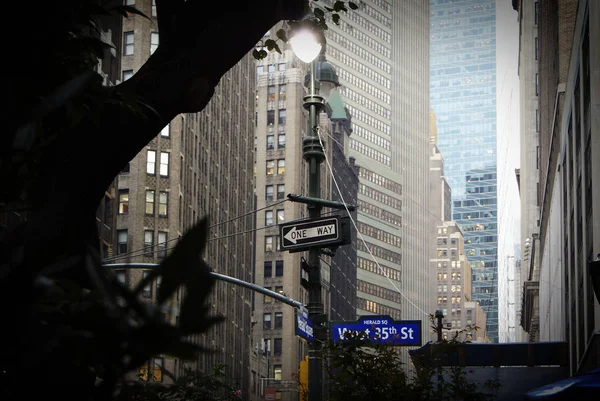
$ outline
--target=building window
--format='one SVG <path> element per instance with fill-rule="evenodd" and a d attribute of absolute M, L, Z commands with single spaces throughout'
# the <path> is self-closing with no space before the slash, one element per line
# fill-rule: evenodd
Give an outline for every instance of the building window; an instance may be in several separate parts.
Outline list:
<path fill-rule="evenodd" d="M 274 135 L 267 135 L 267 140 L 266 149 L 269 150 L 273 150 L 274 148 Z"/>
<path fill-rule="evenodd" d="M 286 135 L 283 133 L 279 133 L 278 136 L 278 149 L 284 149 L 286 145 Z"/>
<path fill-rule="evenodd" d="M 159 33 L 157 32 L 151 32 L 150 43 L 150 53 L 153 54 L 156 50 L 158 48 L 159 42 Z"/>
<path fill-rule="evenodd" d="M 268 295 L 264 294 L 264 303 L 271 303 L 273 302 L 273 298 Z M 264 287 L 265 289 L 270 290 L 271 290 L 271 287 Z"/>
<path fill-rule="evenodd" d="M 152 284 L 151 282 L 147 282 L 144 287 L 142 292 L 142 296 L 146 298 L 151 298 L 152 296 Z M 143 274 L 143 280 L 147 280 L 146 279 L 150 272 L 148 271 L 144 271 Z"/>
<path fill-rule="evenodd" d="M 535 59 L 537 62 L 539 55 L 539 40 L 537 36 L 535 39 Z"/>
<path fill-rule="evenodd" d="M 286 109 L 279 109 L 278 116 L 278 124 L 283 125 L 287 124 L 286 123 Z"/>
<path fill-rule="evenodd" d="M 132 6 L 136 5 L 135 4 L 135 0 L 125 0 L 125 5 Z"/>
<path fill-rule="evenodd" d="M 279 63 L 278 66 L 278 71 L 285 71 L 286 67 L 286 64 L 284 63 Z"/>
<path fill-rule="evenodd" d="M 156 0 L 152 0 L 151 11 L 151 17 L 155 18 L 157 17 Z"/>
<path fill-rule="evenodd" d="M 277 219 L 277 224 L 280 224 L 284 222 L 285 220 L 285 211 L 282 209 L 278 209 L 276 213 Z"/>
<path fill-rule="evenodd" d="M 285 172 L 285 159 L 278 159 L 277 162 L 277 174 L 284 174 Z"/>
<path fill-rule="evenodd" d="M 274 192 L 274 188 L 273 185 L 267 185 L 265 191 L 265 200 L 268 201 L 273 201 Z"/>
<path fill-rule="evenodd" d="M 160 232 L 159 230 L 158 235 L 158 241 L 157 248 L 158 252 L 157 253 L 158 257 L 162 259 L 166 258 L 167 254 L 167 232 Z"/>
<path fill-rule="evenodd" d="M 537 97 L 539 94 L 539 74 L 537 73 L 535 73 L 535 91 Z"/>
<path fill-rule="evenodd" d="M 128 231 L 125 229 L 121 230 L 117 230 L 117 254 L 123 254 L 127 253 L 128 249 Z"/>
<path fill-rule="evenodd" d="M 274 289 L 276 293 L 283 295 L 284 295 L 283 287 L 281 286 L 276 286 Z M 280 302 L 279 300 L 278 302 Z"/>
<path fill-rule="evenodd" d="M 268 72 L 275 72 L 275 65 L 273 64 L 269 64 L 268 67 Z"/>
<path fill-rule="evenodd" d="M 278 184 L 277 187 L 277 200 L 283 200 L 285 197 L 285 185 L 283 184 Z"/>
<path fill-rule="evenodd" d="M 275 338 L 274 341 L 274 355 L 276 356 L 280 356 L 282 353 L 282 339 L 280 338 Z"/>
<path fill-rule="evenodd" d="M 273 160 L 267 160 L 266 163 L 266 175 L 273 175 L 275 172 L 275 161 Z"/>
<path fill-rule="evenodd" d="M 146 192 L 146 196 L 145 213 L 148 215 L 153 215 L 154 213 L 155 192 L 155 191 L 151 190 L 147 190 Z"/>
<path fill-rule="evenodd" d="M 257 75 L 264 72 L 264 66 L 262 65 L 256 67 L 256 71 Z"/>
<path fill-rule="evenodd" d="M 274 250 L 273 245 L 273 236 L 266 236 L 265 239 L 265 252 L 271 252 Z"/>
<path fill-rule="evenodd" d="M 164 217 L 168 215 L 168 192 L 162 191 L 160 192 L 159 193 L 159 208 L 158 212 L 160 216 Z"/>
<path fill-rule="evenodd" d="M 125 81 L 129 79 L 133 76 L 133 70 L 124 70 L 122 74 L 122 81 Z"/>
<path fill-rule="evenodd" d="M 282 380 L 282 369 L 281 365 L 274 365 L 274 380 Z"/>
<path fill-rule="evenodd" d="M 265 211 L 265 226 L 269 226 L 273 224 L 273 212 L 272 210 L 270 211 Z"/>
<path fill-rule="evenodd" d="M 282 327 L 282 312 L 275 312 L 274 321 L 274 328 L 277 329 L 281 329 Z"/>
<path fill-rule="evenodd" d="M 264 261 L 264 278 L 271 278 L 272 276 L 272 261 Z"/>
<path fill-rule="evenodd" d="M 152 150 L 148 150 L 147 153 L 147 174 L 149 174 L 154 175 L 156 171 L 155 169 L 156 165 L 156 151 Z"/>
<path fill-rule="evenodd" d="M 268 110 L 267 113 L 267 125 L 273 125 L 275 120 L 275 111 L 273 110 Z"/>
<path fill-rule="evenodd" d="M 125 56 L 134 54 L 134 33 L 135 32 L 131 31 L 129 32 L 125 32 L 124 35 L 124 54 Z"/>
<path fill-rule="evenodd" d="M 129 208 L 129 193 L 128 189 L 121 189 L 118 194 L 119 198 L 119 214 L 123 215 L 124 214 L 128 214 Z"/>
<path fill-rule="evenodd" d="M 271 313 L 264 313 L 263 316 L 263 329 L 266 330 L 270 330 L 271 328 Z"/>
<path fill-rule="evenodd" d="M 160 175 L 166 177 L 168 177 L 169 173 L 169 153 L 167 152 L 161 152 L 160 155 Z"/>
<path fill-rule="evenodd" d="M 536 109 L 536 132 L 539 133 L 540 131 L 540 116 L 539 109 Z"/>
<path fill-rule="evenodd" d="M 539 21 L 539 5 L 537 0 L 534 4 L 534 15 L 535 25 L 538 25 Z"/>
<path fill-rule="evenodd" d="M 275 101 L 275 96 L 276 98 L 275 91 L 275 86 L 271 85 L 267 87 L 267 100 L 270 101 Z"/>
<path fill-rule="evenodd" d="M 170 123 L 163 127 L 160 134 L 163 137 L 170 137 Z"/>
<path fill-rule="evenodd" d="M 276 277 L 280 277 L 283 276 L 284 266 L 284 261 L 282 260 L 277 260 L 276 262 L 276 266 L 275 273 Z"/>
<path fill-rule="evenodd" d="M 155 233 L 151 230 L 145 230 L 144 233 L 144 242 L 145 256 L 153 257 L 153 254 L 154 234 Z"/>
<path fill-rule="evenodd" d="M 279 88 L 279 100 L 281 101 L 285 101 L 286 99 L 286 85 L 280 85 Z"/>

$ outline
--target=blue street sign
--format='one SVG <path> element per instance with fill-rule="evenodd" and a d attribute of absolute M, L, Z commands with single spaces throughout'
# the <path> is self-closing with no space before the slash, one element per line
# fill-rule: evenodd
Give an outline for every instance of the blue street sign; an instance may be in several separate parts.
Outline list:
<path fill-rule="evenodd" d="M 295 318 L 296 334 L 302 338 L 310 342 L 314 341 L 314 330 L 312 321 L 308 317 L 308 312 L 303 307 L 302 311 L 295 307 Z"/>
<path fill-rule="evenodd" d="M 417 320 L 405 321 L 396 321 L 386 315 L 376 315 L 372 316 L 364 316 L 354 322 L 331 322 L 331 333 L 334 343 L 345 339 L 346 333 L 357 333 L 362 332 L 367 336 L 370 341 L 389 345 L 406 346 L 419 346 L 422 344 L 421 331 L 422 322 Z"/>

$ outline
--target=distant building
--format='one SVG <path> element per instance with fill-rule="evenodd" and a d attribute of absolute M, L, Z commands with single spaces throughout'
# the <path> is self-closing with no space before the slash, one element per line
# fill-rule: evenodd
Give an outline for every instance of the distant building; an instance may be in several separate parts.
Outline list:
<path fill-rule="evenodd" d="M 103 263 L 159 263 L 168 255 L 182 235 L 204 217 L 209 218 L 210 236 L 203 258 L 216 272 L 250 282 L 253 278 L 253 239 L 254 217 L 248 214 L 254 209 L 253 149 L 255 86 L 255 70 L 253 58 L 248 54 L 222 77 L 211 100 L 202 112 L 179 115 L 163 128 L 123 169 L 118 178 L 115 252 Z M 140 371 L 154 373 L 145 376 L 149 381 L 170 382 L 168 375 L 155 375 L 164 367 L 177 377 L 188 369 L 209 373 L 218 362 L 226 365 L 225 376 L 243 388 L 248 388 L 252 295 L 251 290 L 218 280 L 209 297 L 209 314 L 226 316 L 224 321 L 216 325 L 208 332 L 194 338 L 195 342 L 216 352 L 203 352 L 197 361 L 184 361 L 164 355 L 156 355 Z M 151 18 L 135 15 L 123 20 L 120 79 L 124 81 L 131 78 L 159 46 L 160 34 L 153 0 L 135 0 L 135 7 Z M 130 269 L 119 267 L 116 272 L 120 280 L 134 287 L 147 273 L 149 268 Z M 183 294 L 180 290 L 171 301 L 171 312 L 166 314 L 166 319 L 175 325 Z M 142 292 L 142 300 L 154 302 L 159 282 L 154 282 Z"/>
<path fill-rule="evenodd" d="M 469 0 L 457 2 L 449 2 L 445 0 L 430 0 L 431 9 L 430 28 L 431 47 L 430 74 L 430 91 L 431 107 L 437 115 L 437 144 L 445 159 L 446 175 L 452 189 L 452 220 L 456 221 L 465 235 L 465 252 L 473 268 L 473 296 L 487 312 L 487 331 L 491 341 L 498 342 L 498 257 L 497 184 L 496 117 L 496 0 Z"/>
<path fill-rule="evenodd" d="M 529 130 L 522 134 L 531 136 L 534 126 L 538 140 L 537 144 L 531 138 L 525 150 L 529 158 L 529 172 L 521 171 L 521 181 L 538 182 L 535 200 L 540 212 L 536 219 L 537 230 L 523 240 L 522 261 L 523 283 L 521 324 L 526 332 L 529 341 L 557 341 L 564 340 L 568 342 L 571 374 L 582 373 L 598 367 L 598 349 L 600 342 L 598 331 L 599 294 L 594 292 L 593 280 L 599 280 L 590 263 L 600 251 L 600 159 L 594 155 L 600 154 L 600 117 L 596 105 L 600 103 L 600 82 L 597 74 L 591 73 L 600 69 L 600 28 L 596 22 L 600 20 L 600 2 L 585 0 L 554 0 L 545 2 L 513 0 L 513 6 L 519 13 L 522 49 L 530 49 L 528 54 L 522 54 L 519 65 L 522 83 L 530 95 L 531 102 L 522 105 Z M 535 114 L 526 107 L 535 107 Z"/>

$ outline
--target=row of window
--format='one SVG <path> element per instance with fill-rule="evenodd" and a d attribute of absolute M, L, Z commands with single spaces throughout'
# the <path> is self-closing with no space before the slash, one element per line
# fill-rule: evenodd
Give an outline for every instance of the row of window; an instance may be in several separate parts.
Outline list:
<path fill-rule="evenodd" d="M 360 251 L 369 253 L 376 257 L 378 257 L 391 262 L 396 263 L 400 265 L 402 264 L 402 256 L 400 253 L 392 251 L 386 248 L 381 247 L 370 243 L 366 243 L 363 241 L 358 241 L 358 250 Z"/>
<path fill-rule="evenodd" d="M 357 151 L 376 161 L 388 166 L 391 166 L 391 157 L 381 152 L 354 139 L 350 139 L 349 148 Z"/>
<path fill-rule="evenodd" d="M 277 149 L 285 149 L 286 145 L 286 134 L 281 132 L 277 134 Z M 266 145 L 266 149 L 269 150 L 274 150 L 275 148 L 275 135 L 273 134 L 269 134 L 266 138 L 267 142 Z"/>
<path fill-rule="evenodd" d="M 265 200 L 267 201 L 271 201 L 275 200 L 274 195 L 274 191 L 276 187 L 277 194 L 276 192 L 276 199 L 279 200 L 283 200 L 285 197 L 285 185 L 283 184 L 278 184 L 276 185 L 266 185 L 265 190 Z"/>
<path fill-rule="evenodd" d="M 118 214 L 123 215 L 128 214 L 129 210 L 129 189 L 120 189 L 118 192 Z M 145 215 L 155 215 L 156 194 L 155 190 L 146 190 L 145 205 Z M 168 217 L 168 191 L 159 191 L 158 198 L 158 215 L 162 217 Z"/>
<path fill-rule="evenodd" d="M 285 125 L 286 123 L 286 109 L 279 109 L 278 112 L 278 117 L 277 121 L 279 125 Z M 275 122 L 275 110 L 268 110 L 267 113 L 267 125 L 273 125 Z"/>
<path fill-rule="evenodd" d="M 129 56 L 134 55 L 134 51 L 135 39 L 134 31 L 124 32 L 123 43 L 123 56 Z M 150 32 L 150 54 L 153 54 L 158 47 L 159 43 L 159 32 Z"/>
<path fill-rule="evenodd" d="M 391 58 L 391 49 L 387 46 L 376 40 L 372 37 L 366 34 L 362 31 L 358 29 L 354 29 L 354 27 L 348 23 L 343 21 L 339 24 L 339 28 L 346 34 L 348 34 L 359 41 L 365 43 L 369 48 L 373 49 L 381 54 L 387 58 Z M 333 36 L 332 34 L 338 35 L 331 30 L 327 30 L 326 34 L 329 39 Z M 342 36 L 342 38 L 346 38 Z"/>
<path fill-rule="evenodd" d="M 369 181 L 375 184 L 385 188 L 402 196 L 402 184 L 398 183 L 375 172 L 365 168 L 361 168 L 359 171 L 359 177 Z"/>
<path fill-rule="evenodd" d="M 272 313 L 263 313 L 263 329 L 265 330 L 278 329 L 282 329 L 283 313 L 281 312 L 274 312 L 274 321 L 272 321 Z M 279 354 L 281 354 L 281 349 L 279 346 Z M 274 354 L 277 355 L 277 353 Z"/>
<path fill-rule="evenodd" d="M 388 289 L 377 285 L 360 280 L 357 280 L 357 289 L 358 291 L 384 299 L 397 302 L 399 297 L 398 291 Z"/>
<path fill-rule="evenodd" d="M 280 159 L 276 160 L 266 160 L 266 175 L 284 174 L 285 172 L 285 159 Z"/>
<path fill-rule="evenodd" d="M 280 224 L 285 221 L 285 211 L 282 209 L 277 209 L 275 214 L 273 210 L 269 210 L 265 211 L 265 226 L 269 226 L 275 224 Z M 276 218 L 276 221 L 273 219 Z"/>
<path fill-rule="evenodd" d="M 385 107 L 358 93 L 347 87 L 344 93 L 347 98 L 376 113 L 385 118 L 390 119 L 392 118 L 392 111 Z"/>
<path fill-rule="evenodd" d="M 362 222 L 358 222 L 358 231 L 361 233 L 393 246 L 401 248 L 402 246 L 402 237 L 394 235 L 388 232 L 382 230 L 370 225 L 366 224 Z"/>
<path fill-rule="evenodd" d="M 388 195 L 382 192 L 360 183 L 359 186 L 359 193 L 393 208 L 397 210 L 401 210 L 402 204 L 401 200 Z M 361 168 L 359 171 L 363 169 Z"/>
<path fill-rule="evenodd" d="M 368 141 L 389 151 L 391 148 L 389 140 L 381 136 L 376 134 L 369 130 L 359 125 L 353 124 L 353 134 L 365 139 Z"/>
<path fill-rule="evenodd" d="M 360 211 L 375 217 L 393 225 L 398 227 L 402 226 L 402 216 L 396 214 L 374 205 L 359 198 L 358 202 L 358 206 Z"/>
<path fill-rule="evenodd" d="M 268 290 L 272 290 L 276 292 L 276 293 L 283 294 L 283 286 L 276 286 L 272 289 L 271 287 L 267 286 L 263 287 Z M 262 301 L 266 304 L 270 304 L 276 302 L 280 302 L 271 297 L 267 295 L 264 295 L 264 300 Z"/>
<path fill-rule="evenodd" d="M 440 284 L 439 286 L 438 284 L 437 291 L 438 293 L 443 292 L 448 292 L 448 285 L 446 284 Z M 451 285 L 450 290 L 451 288 L 451 292 L 460 292 L 461 290 L 461 285 Z"/>
<path fill-rule="evenodd" d="M 374 128 L 388 135 L 391 135 L 391 125 L 383 122 L 360 110 L 350 105 L 347 105 L 348 108 L 352 117 L 357 119 Z"/>
<path fill-rule="evenodd" d="M 356 42 L 348 40 L 341 35 L 336 33 L 332 33 L 332 37 L 337 44 L 347 49 L 349 53 L 353 54 L 367 61 L 376 66 L 387 73 L 391 73 L 391 65 L 381 58 L 371 52 L 366 50 L 361 46 L 359 46 Z"/>
<path fill-rule="evenodd" d="M 147 174 L 152 175 L 156 175 L 156 160 L 157 152 L 154 150 L 147 150 L 146 170 Z M 169 176 L 169 166 L 170 152 L 160 152 L 160 157 L 159 172 L 160 176 L 167 177 Z"/>
<path fill-rule="evenodd" d="M 369 271 L 376 274 L 384 275 L 390 279 L 397 281 L 401 281 L 401 271 L 396 269 L 391 268 L 377 263 L 371 259 L 361 258 L 363 257 L 357 257 L 358 267 L 364 270 Z"/>
<path fill-rule="evenodd" d="M 372 68 L 354 58 L 349 56 L 345 53 L 338 50 L 334 48 L 328 48 L 327 52 L 334 58 L 339 60 L 344 64 L 354 70 L 377 83 L 385 87 L 391 86 L 391 81 L 384 75 L 376 71 Z"/>
<path fill-rule="evenodd" d="M 450 298 L 452 304 L 461 304 L 462 297 L 460 296 L 454 296 Z M 437 298 L 437 302 L 438 304 L 447 303 L 448 301 L 448 297 L 446 296 L 438 296 Z"/>
<path fill-rule="evenodd" d="M 264 261 L 264 278 L 269 278 L 273 277 L 273 261 Z M 281 277 L 283 276 L 284 268 L 284 261 L 282 260 L 276 260 L 275 263 L 275 277 Z"/>
<path fill-rule="evenodd" d="M 447 280 L 448 278 L 448 273 L 444 272 L 438 272 L 437 277 L 438 280 Z M 460 280 L 461 278 L 461 272 L 453 272 L 450 274 L 450 278 L 453 280 Z"/>
<path fill-rule="evenodd" d="M 363 299 L 365 298 L 357 298 L 356 309 L 362 309 L 377 315 L 387 315 L 391 317 L 396 320 L 400 320 L 402 316 L 401 315 L 401 310 L 399 309 L 380 304 L 374 301 Z"/>
<path fill-rule="evenodd" d="M 273 102 L 277 100 L 275 85 L 269 85 L 267 88 L 267 101 L 269 102 Z M 283 85 L 279 85 L 279 92 L 278 101 L 282 101 L 286 100 L 286 86 L 284 83 Z"/>
<path fill-rule="evenodd" d="M 390 33 L 385 30 L 381 28 L 377 25 L 366 19 L 356 12 L 350 12 L 346 14 L 348 18 L 383 40 L 388 43 L 391 43 L 391 37 Z"/>
<path fill-rule="evenodd" d="M 167 253 L 168 232 L 159 231 L 157 234 L 156 249 L 154 249 L 154 230 L 144 230 L 144 254 L 147 256 L 153 256 L 156 251 L 158 258 L 165 258 Z M 128 229 L 121 229 L 117 231 L 117 254 L 124 254 L 128 253 Z"/>
<path fill-rule="evenodd" d="M 268 64 L 267 68 L 267 72 L 272 73 L 274 73 L 276 70 L 281 72 L 286 70 L 286 64 L 284 63 L 278 63 L 277 65 L 273 64 Z M 264 67 L 264 65 L 260 65 L 256 67 L 256 69 L 257 75 L 261 73 L 265 72 Z"/>

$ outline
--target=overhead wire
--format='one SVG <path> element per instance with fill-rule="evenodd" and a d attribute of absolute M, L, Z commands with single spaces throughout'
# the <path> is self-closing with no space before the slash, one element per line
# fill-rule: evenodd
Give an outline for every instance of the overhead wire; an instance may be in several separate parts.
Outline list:
<path fill-rule="evenodd" d="M 416 309 L 420 312 L 429 317 L 431 313 L 425 311 L 418 306 L 401 291 L 389 277 L 374 256 L 359 230 L 357 225 L 348 208 L 345 200 L 335 177 L 330 163 L 327 154 L 324 153 L 326 165 L 331 175 L 332 180 L 336 188 L 351 221 L 358 236 L 374 262 L 377 266 L 381 273 L 390 283 L 398 293 Z M 317 129 L 317 134 L 320 144 L 324 149 L 323 141 L 321 136 L 320 129 Z"/>

